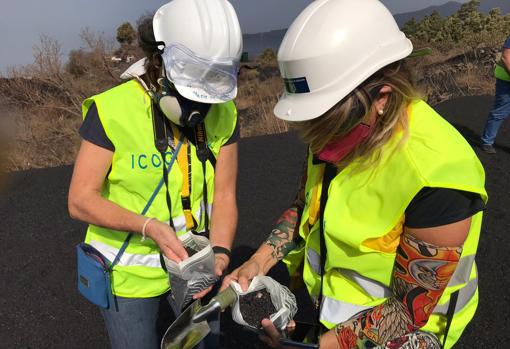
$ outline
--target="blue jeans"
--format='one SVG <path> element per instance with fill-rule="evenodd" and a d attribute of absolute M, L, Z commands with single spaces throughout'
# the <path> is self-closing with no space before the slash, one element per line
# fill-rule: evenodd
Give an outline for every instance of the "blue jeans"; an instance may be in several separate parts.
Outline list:
<path fill-rule="evenodd" d="M 510 114 L 510 82 L 504 81 L 496 78 L 496 90 L 494 103 L 491 111 L 488 117 L 483 134 L 481 139 L 483 144 L 490 145 L 494 144 L 497 134 L 503 122 Z"/>
<path fill-rule="evenodd" d="M 107 309 L 100 308 L 102 313 L 110 340 L 112 349 L 159 349 L 162 337 L 167 329 L 175 319 L 178 314 L 177 308 L 171 296 L 171 291 L 161 296 L 152 298 L 131 298 L 115 297 L 117 306 L 114 305 Z M 204 349 L 209 348 L 219 348 L 219 344 L 220 324 L 218 315 L 218 320 L 209 321 L 211 332 L 196 348 Z"/>

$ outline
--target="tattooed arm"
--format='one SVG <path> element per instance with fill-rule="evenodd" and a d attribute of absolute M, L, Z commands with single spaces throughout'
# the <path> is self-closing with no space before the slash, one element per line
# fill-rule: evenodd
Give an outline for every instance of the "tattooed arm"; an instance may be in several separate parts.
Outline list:
<path fill-rule="evenodd" d="M 288 254 L 292 250 L 297 246 L 295 242 L 298 237 L 295 233 L 298 229 L 300 217 L 305 204 L 306 164 L 305 162 L 303 177 L 301 177 L 300 186 L 294 201 L 291 207 L 283 213 L 270 235 L 250 259 L 225 278 L 221 289 L 226 288 L 232 280 L 238 281 L 244 291 L 248 288 L 249 282 L 254 276 L 267 274 L 268 271 Z"/>
<path fill-rule="evenodd" d="M 289 209 L 284 212 L 277 222 L 275 227 L 261 248 L 264 248 L 264 245 L 270 248 L 272 260 L 272 266 L 282 259 L 291 251 L 296 247 L 295 241 L 298 237 L 295 233 L 298 229 L 301 215 L 305 204 L 305 188 L 307 176 L 306 175 L 306 163 L 301 179 L 299 189 L 292 205 Z"/>
<path fill-rule="evenodd" d="M 299 219 L 300 211 L 298 207 L 292 207 L 283 214 L 278 221 L 276 226 L 264 243 L 272 249 L 271 256 L 277 262 L 282 259 L 292 250 L 296 247 L 296 245 L 293 240 L 294 233 L 297 227 Z"/>
<path fill-rule="evenodd" d="M 440 227 L 421 229 L 406 229 L 397 251 L 392 284 L 393 295 L 385 303 L 361 313 L 341 324 L 321 337 L 321 348 L 339 348 L 343 349 L 362 348 L 372 348 L 376 345 L 382 345 L 417 330 L 425 325 L 454 272 L 461 256 L 462 247 L 441 247 L 445 246 L 462 246 L 469 230 L 471 218 L 463 221 Z"/>

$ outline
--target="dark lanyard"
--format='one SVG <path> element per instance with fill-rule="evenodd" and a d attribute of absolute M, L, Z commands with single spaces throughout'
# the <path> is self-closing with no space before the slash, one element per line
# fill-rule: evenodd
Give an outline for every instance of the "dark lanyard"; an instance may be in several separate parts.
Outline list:
<path fill-rule="evenodd" d="M 209 239 L 209 225 L 208 202 L 208 193 L 206 171 L 206 165 L 207 161 L 214 158 L 211 151 L 208 146 L 206 132 L 204 122 L 200 122 L 196 127 L 194 132 L 197 155 L 198 158 L 202 164 L 203 176 L 203 192 L 204 212 L 204 216 L 205 236 Z M 210 161 L 213 167 L 215 167 L 215 161 Z"/>
<path fill-rule="evenodd" d="M 153 124 L 155 140 L 155 144 L 162 157 L 163 169 L 163 177 L 166 188 L 166 199 L 169 215 L 169 224 L 175 232 L 175 226 L 172 215 L 172 204 L 169 191 L 169 175 L 166 164 L 165 153 L 169 145 L 169 138 L 167 134 L 166 118 L 155 104 L 152 106 L 153 116 Z M 209 237 L 209 224 L 208 201 L 206 163 L 209 159 L 214 169 L 215 165 L 215 158 L 208 146 L 206 132 L 204 123 L 202 122 L 196 126 L 192 133 L 195 140 L 197 156 L 202 164 L 203 176 L 203 191 L 205 236 Z M 190 144 L 187 148 L 188 152 L 187 156 L 189 169 L 188 173 L 190 189 L 190 197 L 191 195 L 191 149 Z M 183 202 L 183 208 L 191 205 L 190 198 L 185 198 L 181 197 Z M 181 129 L 180 142 L 184 141 L 185 131 Z M 189 142 L 189 134 L 187 137 Z"/>
<path fill-rule="evenodd" d="M 324 215 L 326 204 L 328 199 L 328 195 L 329 187 L 332 181 L 337 175 L 337 168 L 331 164 L 327 163 L 325 165 L 324 174 L 322 182 L 321 194 L 320 199 L 320 245 L 321 278 L 320 285 L 320 291 L 318 297 L 316 306 L 317 310 L 317 328 L 320 329 L 321 328 L 320 323 L 321 325 L 320 319 L 322 306 L 323 296 L 323 289 L 325 269 L 327 253 L 327 247 L 325 242 L 324 223 Z"/>
<path fill-rule="evenodd" d="M 199 146 L 197 142 L 197 153 L 198 157 L 202 164 L 203 176 L 203 191 L 204 213 L 204 226 L 205 230 L 204 234 L 207 238 L 209 235 L 209 222 L 208 203 L 207 180 L 207 170 L 206 172 L 207 163 L 206 165 L 208 154 L 204 161 L 200 156 Z M 163 175 L 166 188 L 166 200 L 169 213 L 170 217 L 169 220 L 169 224 L 175 231 L 175 226 L 172 215 L 172 207 L 170 195 L 169 190 L 169 180 L 168 178 L 169 174 L 167 170 L 165 161 L 163 161 Z M 191 201 L 190 197 L 186 197 L 181 197 L 183 202 L 183 208 L 191 209 Z M 189 161 L 189 172 L 188 170 L 190 185 L 190 195 L 191 197 L 191 161 Z M 188 146 L 188 160 L 191 160 L 190 146 Z M 184 137 L 184 133 L 181 133 L 180 140 L 183 141 Z M 208 153 L 210 151 L 206 143 L 204 143 Z M 198 225 L 195 221 L 195 229 Z M 162 153 L 162 157 L 164 158 L 164 153 Z M 195 135 L 199 132 L 195 131 Z"/>

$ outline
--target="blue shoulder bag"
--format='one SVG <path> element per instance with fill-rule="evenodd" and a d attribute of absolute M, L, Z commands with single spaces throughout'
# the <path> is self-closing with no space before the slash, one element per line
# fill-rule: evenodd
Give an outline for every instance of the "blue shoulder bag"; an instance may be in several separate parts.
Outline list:
<path fill-rule="evenodd" d="M 86 243 L 81 243 L 77 245 L 77 279 L 79 292 L 92 303 L 103 308 L 108 309 L 112 303 L 113 295 L 111 287 L 111 273 L 114 267 L 119 261 L 128 246 L 129 242 L 134 233 L 129 233 L 113 262 L 107 259 L 102 253 L 92 246 Z M 140 215 L 145 215 L 164 184 L 164 177 L 158 185 Z M 184 138 L 182 134 L 168 166 L 167 173 L 169 173 L 176 159 Z"/>

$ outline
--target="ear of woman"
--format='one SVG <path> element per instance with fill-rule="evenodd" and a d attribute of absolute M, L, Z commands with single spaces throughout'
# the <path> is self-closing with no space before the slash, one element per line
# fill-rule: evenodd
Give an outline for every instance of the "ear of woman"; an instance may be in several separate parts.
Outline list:
<path fill-rule="evenodd" d="M 373 115 L 377 114 L 377 115 L 381 116 L 384 115 L 386 106 L 388 102 L 390 94 L 391 94 L 392 90 L 391 86 L 385 85 L 384 85 L 379 92 L 379 94 L 373 104 L 373 111 L 374 111 Z"/>

